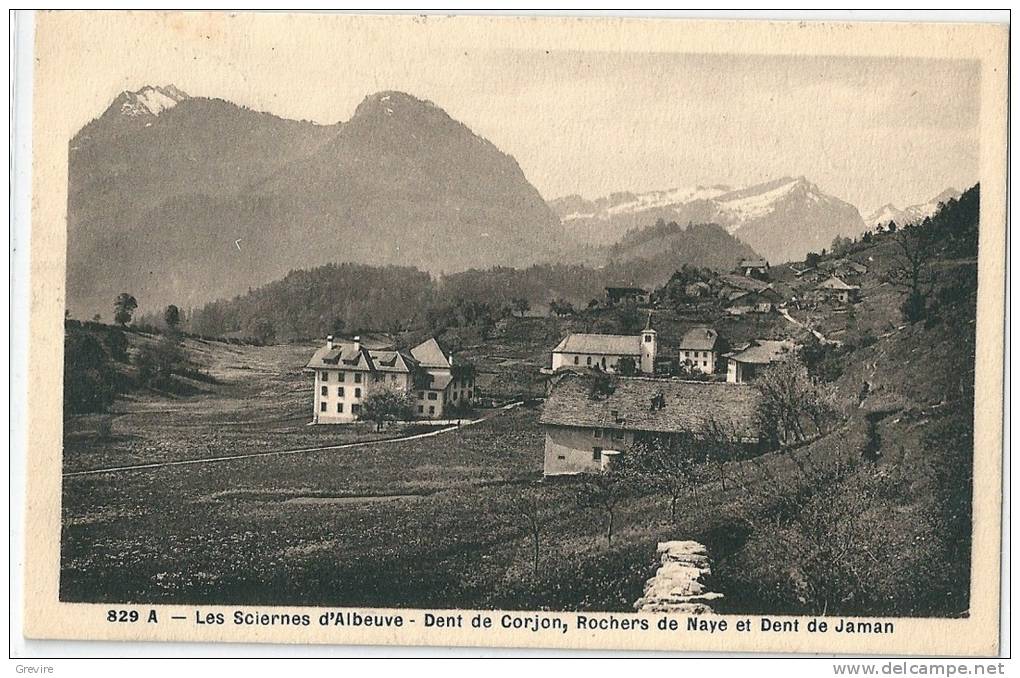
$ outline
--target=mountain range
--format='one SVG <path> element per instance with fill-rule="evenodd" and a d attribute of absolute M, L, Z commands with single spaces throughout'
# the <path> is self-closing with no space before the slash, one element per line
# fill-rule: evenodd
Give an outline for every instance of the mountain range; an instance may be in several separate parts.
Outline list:
<path fill-rule="evenodd" d="M 330 126 L 284 119 L 218 99 L 191 97 L 171 85 L 121 93 L 103 114 L 86 125 L 69 143 L 68 308 L 78 315 L 108 312 L 118 292 L 132 292 L 142 308 L 155 309 L 170 303 L 187 308 L 283 277 L 290 270 L 343 261 L 408 265 L 435 273 L 496 264 L 518 266 L 533 263 L 561 241 L 561 223 L 512 158 L 429 102 L 398 92 L 381 92 L 365 98 L 350 120 Z"/>
<path fill-rule="evenodd" d="M 884 226 L 892 221 L 901 226 L 922 221 L 926 218 L 934 215 L 940 205 L 952 199 L 959 199 L 961 192 L 954 188 L 948 188 L 925 203 L 913 205 L 900 209 L 891 203 L 884 205 L 864 219 L 868 226 L 874 227 L 880 224 Z"/>
<path fill-rule="evenodd" d="M 829 247 L 835 236 L 857 236 L 867 228 L 855 206 L 823 192 L 804 177 L 784 177 L 775 180 L 739 189 L 723 185 L 699 186 L 642 193 L 622 192 L 592 201 L 573 195 L 551 201 L 550 205 L 560 217 L 568 236 L 601 244 L 617 242 L 629 231 L 660 219 L 682 223 L 715 223 L 771 261 L 777 263 L 803 259 L 807 252 Z"/>

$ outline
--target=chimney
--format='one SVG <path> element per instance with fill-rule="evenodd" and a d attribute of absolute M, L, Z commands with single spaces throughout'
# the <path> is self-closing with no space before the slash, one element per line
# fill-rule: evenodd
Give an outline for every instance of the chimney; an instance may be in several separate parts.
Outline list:
<path fill-rule="evenodd" d="M 354 351 L 356 352 L 360 351 L 361 346 L 360 345 L 360 336 L 354 336 L 353 339 Z"/>
<path fill-rule="evenodd" d="M 452 354 L 448 356 L 448 362 L 451 367 L 453 366 L 454 362 L 454 357 Z"/>
<path fill-rule="evenodd" d="M 326 345 L 329 350 L 333 350 L 333 335 L 328 335 L 326 338 Z"/>

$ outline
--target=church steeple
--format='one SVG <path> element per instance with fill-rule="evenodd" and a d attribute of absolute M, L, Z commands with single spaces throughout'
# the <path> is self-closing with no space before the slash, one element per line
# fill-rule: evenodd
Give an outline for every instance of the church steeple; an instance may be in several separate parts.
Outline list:
<path fill-rule="evenodd" d="M 657 349 L 657 334 L 651 325 L 652 312 L 650 310 L 648 316 L 645 328 L 642 333 L 641 338 L 640 369 L 643 374 L 654 374 L 654 368 Z"/>

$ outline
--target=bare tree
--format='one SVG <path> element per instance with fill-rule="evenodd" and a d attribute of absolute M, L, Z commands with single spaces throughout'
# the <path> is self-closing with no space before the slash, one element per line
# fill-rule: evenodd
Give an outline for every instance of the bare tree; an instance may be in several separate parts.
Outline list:
<path fill-rule="evenodd" d="M 930 265 L 933 254 L 932 240 L 927 227 L 930 222 L 926 219 L 923 223 L 909 225 L 893 233 L 893 239 L 899 247 L 898 266 L 892 273 L 893 281 L 908 289 L 908 295 L 902 307 L 905 318 L 912 323 L 921 319 L 926 315 L 927 299 L 933 289 L 933 277 Z"/>
<path fill-rule="evenodd" d="M 577 505 L 582 508 L 593 508 L 601 511 L 605 515 L 607 545 L 611 547 L 614 528 L 615 516 L 615 509 L 629 491 L 627 474 L 608 469 L 602 471 L 586 475 L 578 490 L 576 497 Z"/>
<path fill-rule="evenodd" d="M 515 516 L 526 524 L 532 539 L 532 577 L 537 581 L 538 577 L 540 558 L 540 532 L 541 524 L 540 520 L 541 506 L 537 492 L 525 492 L 513 498 L 511 507 Z"/>
<path fill-rule="evenodd" d="M 675 525 L 679 500 L 693 491 L 695 484 L 695 473 L 698 442 L 689 434 L 672 435 L 669 439 L 657 438 L 636 444 L 625 454 L 626 464 L 625 469 L 636 476 L 644 487 L 656 488 L 670 498 L 670 522 Z"/>

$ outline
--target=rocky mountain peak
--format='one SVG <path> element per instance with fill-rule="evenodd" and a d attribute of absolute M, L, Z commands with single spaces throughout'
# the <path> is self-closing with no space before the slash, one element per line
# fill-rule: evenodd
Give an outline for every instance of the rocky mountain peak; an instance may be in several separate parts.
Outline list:
<path fill-rule="evenodd" d="M 137 91 L 123 91 L 110 108 L 119 114 L 130 117 L 157 116 L 163 112 L 172 108 L 190 96 L 172 84 L 163 86 L 146 86 Z"/>

